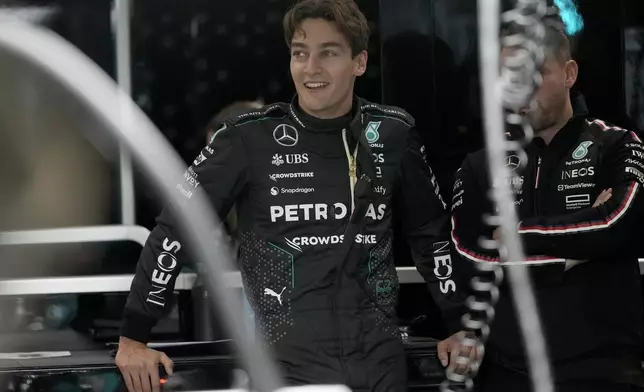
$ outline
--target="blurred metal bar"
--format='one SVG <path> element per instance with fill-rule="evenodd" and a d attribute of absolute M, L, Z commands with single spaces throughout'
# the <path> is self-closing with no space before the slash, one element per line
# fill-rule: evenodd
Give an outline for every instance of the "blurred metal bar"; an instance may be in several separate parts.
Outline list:
<path fill-rule="evenodd" d="M 69 277 L 41 278 L 13 279 L 0 281 L 0 295 L 36 295 L 59 294 L 107 293 L 122 293 L 129 292 L 134 275 L 129 273 L 122 275 L 91 276 Z M 417 272 L 416 267 L 398 267 L 397 271 L 400 284 L 424 283 L 423 277 Z M 193 288 L 197 279 L 197 274 L 190 272 L 178 275 L 175 287 L 175 291 L 187 291 Z M 242 280 L 239 272 L 230 272 L 225 275 L 226 286 L 233 288 L 242 288 Z M 644 259 L 639 259 L 640 273 L 644 276 Z"/>
<path fill-rule="evenodd" d="M 237 292 L 226 287 L 225 272 L 235 270 L 229 243 L 207 197 L 202 189 L 196 187 L 189 202 L 176 189 L 176 184 L 185 170 L 185 163 L 150 120 L 113 81 L 94 63 L 75 47 L 49 31 L 8 17 L 7 23 L 0 23 L 0 54 L 24 60 L 27 65 L 32 65 L 78 99 L 99 121 L 111 135 L 120 139 L 133 155 L 143 171 L 160 190 L 162 199 L 176 207 L 175 217 L 178 228 L 185 236 L 186 244 L 193 252 L 194 260 L 201 263 L 206 288 L 210 294 L 208 298 L 216 309 L 228 335 L 235 341 L 242 367 L 246 369 L 257 392 L 273 392 L 283 385 L 277 366 L 258 335 L 250 342 L 246 333 L 242 302 Z M 124 105 L 129 105 L 127 118 L 122 115 Z"/>
<path fill-rule="evenodd" d="M 111 293 L 125 293 L 129 292 L 134 275 L 107 275 L 105 276 L 86 276 L 43 278 L 14 279 L 10 280 L 0 281 L 0 295 L 35 295 L 68 294 Z M 195 273 L 181 273 L 177 279 L 176 283 L 175 290 L 181 291 L 190 290 L 194 285 L 197 277 Z M 228 278 L 233 286 L 237 287 L 241 287 L 241 279 L 239 273 L 231 273 Z"/>
<path fill-rule="evenodd" d="M 130 9 L 131 5 L 130 0 L 114 0 L 114 8 L 112 14 L 112 27 L 115 37 L 116 76 L 117 82 L 120 87 L 127 95 L 131 95 L 132 80 L 131 79 L 131 46 L 130 23 Z M 119 162 L 120 176 L 121 210 L 121 222 L 126 225 L 135 225 L 135 199 L 132 160 L 125 146 L 121 144 Z M 127 117 L 129 105 L 122 106 L 122 114 Z"/>
<path fill-rule="evenodd" d="M 44 278 L 15 279 L 0 281 L 0 295 L 36 295 L 59 294 L 106 293 L 122 293 L 129 292 L 134 275 L 108 275 L 104 276 L 87 276 Z M 423 279 L 414 267 L 398 267 L 397 271 L 400 283 L 406 284 L 413 283 L 424 283 Z M 177 279 L 175 287 L 175 291 L 192 290 L 197 278 L 196 273 L 181 273 Z M 240 272 L 230 272 L 225 275 L 226 286 L 233 288 L 242 288 L 242 281 Z"/>
<path fill-rule="evenodd" d="M 0 245 L 21 245 L 44 244 L 79 243 L 102 242 L 127 241 L 134 241 L 143 247 L 150 233 L 146 228 L 139 226 L 109 225 L 105 226 L 97 226 L 64 228 L 4 232 L 0 232 Z"/>

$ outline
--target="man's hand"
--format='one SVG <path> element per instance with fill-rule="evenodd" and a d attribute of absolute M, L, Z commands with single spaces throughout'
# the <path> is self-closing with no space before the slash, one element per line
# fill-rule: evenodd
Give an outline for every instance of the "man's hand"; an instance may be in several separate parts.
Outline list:
<path fill-rule="evenodd" d="M 461 346 L 461 339 L 467 335 L 466 331 L 461 331 L 438 343 L 437 349 L 439 360 L 444 367 L 449 366 L 456 374 L 464 374 L 472 369 L 472 362 L 480 363 L 482 353 L 479 353 L 476 347 Z M 469 356 L 471 362 L 469 368 L 456 362 L 460 354 L 464 356 Z"/>
<path fill-rule="evenodd" d="M 115 362 L 121 372 L 129 392 L 158 392 L 160 389 L 160 378 L 158 368 L 159 363 L 163 365 L 168 375 L 172 375 L 173 365 L 172 360 L 164 353 L 149 348 L 144 344 L 121 336 L 117 354 L 115 358 Z"/>
<path fill-rule="evenodd" d="M 602 191 L 592 206 L 592 208 L 596 208 L 596 207 L 600 206 L 609 200 L 612 196 L 612 189 L 610 188 Z"/>

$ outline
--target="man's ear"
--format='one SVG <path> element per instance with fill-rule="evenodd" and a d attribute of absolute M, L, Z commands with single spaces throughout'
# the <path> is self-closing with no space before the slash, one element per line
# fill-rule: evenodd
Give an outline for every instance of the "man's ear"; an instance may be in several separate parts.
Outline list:
<path fill-rule="evenodd" d="M 568 60 L 564 66 L 565 78 L 565 84 L 566 88 L 571 89 L 576 82 L 578 75 L 578 63 L 574 60 Z"/>
<path fill-rule="evenodd" d="M 366 50 L 363 50 L 362 52 L 358 54 L 355 58 L 356 64 L 355 62 L 354 75 L 357 76 L 362 76 L 366 71 L 367 66 L 368 54 Z"/>

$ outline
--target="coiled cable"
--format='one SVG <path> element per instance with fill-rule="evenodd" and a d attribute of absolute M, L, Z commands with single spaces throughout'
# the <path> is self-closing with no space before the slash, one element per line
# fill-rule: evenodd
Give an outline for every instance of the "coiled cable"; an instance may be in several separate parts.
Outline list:
<path fill-rule="evenodd" d="M 502 14 L 502 22 L 516 27 L 516 32 L 503 37 L 503 47 L 512 48 L 503 58 L 500 65 L 499 24 L 500 5 L 498 0 L 479 0 L 478 10 L 479 14 L 480 63 L 483 98 L 486 143 L 490 178 L 512 178 L 518 174 L 509 171 L 504 159 L 512 154 L 519 157 L 519 169 L 527 164 L 527 156 L 523 148 L 533 138 L 533 131 L 527 119 L 517 113 L 530 104 L 533 96 L 541 83 L 540 68 L 544 60 L 543 42 L 545 37 L 545 27 L 543 20 L 548 10 L 546 0 L 517 0 L 513 9 Z M 461 340 L 456 365 L 464 365 L 469 371 L 464 374 L 455 373 L 453 364 L 448 367 L 445 380 L 441 385 L 441 391 L 447 392 L 473 389 L 473 380 L 479 369 L 479 361 L 471 359 L 469 353 L 475 348 L 482 359 L 494 314 L 494 307 L 499 297 L 499 287 L 503 279 L 503 271 L 498 263 L 476 263 L 477 272 L 471 281 L 472 294 L 467 300 L 468 313 L 462 319 L 464 330 L 468 332 Z M 524 266 L 516 265 L 507 270 L 510 280 L 510 285 L 524 339 L 533 386 L 535 392 L 553 392 L 552 379 L 536 304 L 527 270 Z M 490 190 L 490 196 L 497 209 L 497 214 L 485 218 L 486 224 L 500 227 L 502 234 L 500 241 L 482 238 L 479 243 L 483 248 L 498 251 L 501 262 L 518 262 L 526 259 L 516 229 L 518 223 L 511 186 L 521 187 L 521 181 L 501 182 Z M 506 123 L 523 128 L 523 140 L 505 140 L 503 108 L 509 111 L 505 119 Z"/>

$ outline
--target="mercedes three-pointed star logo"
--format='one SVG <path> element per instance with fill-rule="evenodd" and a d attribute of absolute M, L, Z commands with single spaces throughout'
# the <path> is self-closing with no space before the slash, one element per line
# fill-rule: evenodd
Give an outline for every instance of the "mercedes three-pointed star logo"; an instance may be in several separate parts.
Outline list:
<path fill-rule="evenodd" d="M 511 170 L 515 170 L 519 168 L 520 164 L 520 160 L 519 156 L 515 155 L 510 155 L 506 157 L 505 162 L 505 166 L 511 169 Z"/>
<path fill-rule="evenodd" d="M 299 136 L 296 128 L 290 125 L 286 124 L 280 124 L 275 128 L 273 132 L 273 136 L 276 142 L 281 145 L 287 147 L 292 147 L 296 145 L 298 141 Z"/>

